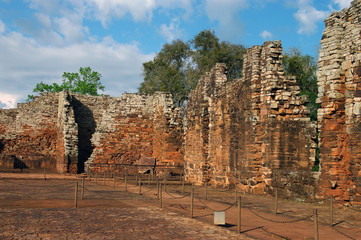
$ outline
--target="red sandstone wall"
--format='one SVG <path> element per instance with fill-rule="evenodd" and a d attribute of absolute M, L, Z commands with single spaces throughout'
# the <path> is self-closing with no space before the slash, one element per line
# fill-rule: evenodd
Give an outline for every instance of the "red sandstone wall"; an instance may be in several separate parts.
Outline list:
<path fill-rule="evenodd" d="M 322 47 L 320 51 L 318 64 L 319 68 L 318 74 L 319 96 L 318 102 L 322 104 L 318 112 L 320 152 L 321 172 L 322 172 L 319 193 L 319 197 L 328 197 L 332 194 L 337 199 L 344 200 L 361 201 L 361 144 L 360 140 L 361 126 L 361 82 L 360 78 L 361 74 L 361 19 L 360 21 L 361 4 L 361 0 L 354 0 L 349 9 L 345 9 L 340 12 L 333 12 L 325 21 L 325 28 L 321 41 Z"/>
<path fill-rule="evenodd" d="M 160 165 L 175 166 L 179 167 L 177 172 L 183 172 L 183 153 L 182 148 L 183 136 L 181 119 L 180 115 L 180 111 L 173 106 L 172 96 L 170 94 L 158 92 L 154 97 L 153 104 L 153 137 L 152 141 L 153 155 L 158 160 L 157 164 Z"/>
<path fill-rule="evenodd" d="M 57 122 L 58 94 L 44 94 L 44 96 L 35 98 L 33 102 L 18 104 L 18 109 L 14 110 L 1 110 L 2 113 L 11 112 L 10 116 L 1 120 L 0 128 L 2 128 L 0 140 L 3 146 L 1 152 L 2 164 L 6 163 L 10 168 L 9 161 L 15 161 L 23 167 L 34 169 L 35 168 L 47 168 L 55 171 L 56 167 L 57 141 Z M 14 115 L 16 112 L 16 118 Z"/>
<path fill-rule="evenodd" d="M 101 121 L 92 137 L 92 143 L 94 147 L 92 154 L 87 163 L 89 167 L 93 167 L 93 171 L 107 171 L 109 167 L 103 164 L 136 164 L 139 159 L 143 157 L 153 157 L 157 158 L 157 165 L 162 164 L 177 166 L 182 166 L 183 160 L 183 156 L 181 148 L 181 139 L 182 135 L 179 112 L 172 105 L 170 94 L 158 93 L 152 96 L 141 94 L 124 94 L 110 103 L 108 108 L 104 113 Z M 99 167 L 101 163 L 103 166 Z"/>
<path fill-rule="evenodd" d="M 208 180 L 214 185 L 226 186 L 235 184 L 246 191 L 261 194 L 272 190 L 275 184 L 283 190 L 285 195 L 302 195 L 308 192 L 314 182 L 314 177 L 311 171 L 314 162 L 315 150 L 315 126 L 310 121 L 307 114 L 309 113 L 304 104 L 307 100 L 299 96 L 299 89 L 294 78 L 284 77 L 280 61 L 282 50 L 280 42 L 266 42 L 262 47 L 258 46 L 249 49 L 246 53 L 244 61 L 244 78 L 227 83 L 226 66 L 218 63 L 211 72 L 202 77 L 196 89 L 191 93 L 186 110 L 184 122 L 185 132 L 185 169 L 187 179 L 198 184 Z M 304 187 L 294 187 L 306 182 L 291 178 L 292 174 L 298 176 L 298 171 L 305 171 L 310 173 L 299 175 L 307 176 L 308 185 Z M 294 185 L 288 186 L 289 181 Z M 296 191 L 289 191 L 290 187 Z"/>

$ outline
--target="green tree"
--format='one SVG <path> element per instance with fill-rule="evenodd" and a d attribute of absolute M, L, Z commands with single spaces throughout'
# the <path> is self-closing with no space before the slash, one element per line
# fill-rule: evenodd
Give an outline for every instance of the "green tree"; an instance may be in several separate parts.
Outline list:
<path fill-rule="evenodd" d="M 291 75 L 296 76 L 297 82 L 301 90 L 301 95 L 307 95 L 309 98 L 309 102 L 307 106 L 311 113 L 310 116 L 311 120 L 316 121 L 317 119 L 317 110 L 320 106 L 316 102 L 318 91 L 316 72 L 317 68 L 317 63 L 316 58 L 309 55 L 303 55 L 299 49 L 295 48 L 291 48 L 283 54 L 282 64 L 284 68 L 286 75 Z"/>
<path fill-rule="evenodd" d="M 185 99 L 188 90 L 186 72 L 188 62 L 190 55 L 190 48 L 188 44 L 180 40 L 176 40 L 169 44 L 165 44 L 161 50 L 152 61 L 147 62 L 143 64 L 143 70 L 144 80 L 139 88 L 139 92 L 143 93 L 152 94 L 156 91 L 164 91 L 172 93 L 175 104 L 181 105 Z"/>
<path fill-rule="evenodd" d="M 228 68 L 228 78 L 233 79 L 241 77 L 244 47 L 240 45 L 236 45 L 228 42 L 221 42 L 216 36 L 213 31 L 205 30 L 199 33 L 190 41 L 186 43 L 181 40 L 176 40 L 169 44 L 165 44 L 161 50 L 152 61 L 147 62 L 143 64 L 143 70 L 144 80 L 139 88 L 139 92 L 144 93 L 152 94 L 156 91 L 164 91 L 171 92 L 176 105 L 181 106 L 186 99 L 187 100 L 189 92 L 196 86 L 201 75 L 210 70 L 217 62 L 225 63 Z"/>
<path fill-rule="evenodd" d="M 233 80 L 241 77 L 242 70 L 243 64 L 243 55 L 245 50 L 244 46 L 237 44 L 233 44 L 229 42 L 220 42 L 213 31 L 209 30 L 203 30 L 191 40 L 191 44 L 195 50 L 193 53 L 193 58 L 198 67 L 199 75 L 198 77 L 208 71 L 217 63 L 224 63 L 227 65 L 228 73 L 228 79 Z"/>
<path fill-rule="evenodd" d="M 98 90 L 104 91 L 105 87 L 101 84 L 100 80 L 102 76 L 97 72 L 93 71 L 89 66 L 84 68 L 80 67 L 79 73 L 64 72 L 62 76 L 63 80 L 61 85 L 54 83 L 50 85 L 42 82 L 38 83 L 33 90 L 34 93 L 49 92 L 59 92 L 64 90 L 68 90 L 74 93 L 78 93 L 86 95 L 93 95 L 98 96 Z M 34 96 L 29 94 L 27 101 L 33 100 Z"/>

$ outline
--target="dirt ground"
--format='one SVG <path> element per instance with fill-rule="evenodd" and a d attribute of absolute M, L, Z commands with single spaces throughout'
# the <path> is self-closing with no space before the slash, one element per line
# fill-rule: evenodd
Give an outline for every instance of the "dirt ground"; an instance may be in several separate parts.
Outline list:
<path fill-rule="evenodd" d="M 163 181 L 162 201 L 158 200 L 158 190 L 156 182 L 148 182 L 147 178 L 143 179 L 141 188 L 133 182 L 127 179 L 127 184 L 121 179 L 85 179 L 83 188 L 80 176 L 71 176 L 52 174 L 47 174 L 45 181 L 43 174 L 12 174 L 0 173 L 0 239 L 184 239 L 314 239 L 314 231 L 313 210 L 318 209 L 318 219 L 319 239 L 361 239 L 361 209 L 357 207 L 349 207 L 336 203 L 334 205 L 333 227 L 330 226 L 330 216 L 329 203 L 308 203 L 291 201 L 282 199 L 278 201 L 278 214 L 274 214 L 274 201 L 273 197 L 241 194 L 235 195 L 234 191 L 215 190 L 207 187 L 207 200 L 205 187 L 194 187 L 193 218 L 190 218 L 191 212 L 191 186 L 187 185 L 183 188 L 180 182 L 167 182 L 165 189 Z M 213 226 L 213 212 L 219 210 L 225 210 L 226 218 L 226 226 Z M 241 234 L 237 234 L 238 216 L 238 209 L 235 203 L 241 195 Z M 77 206 L 75 209 L 75 187 L 78 183 Z"/>

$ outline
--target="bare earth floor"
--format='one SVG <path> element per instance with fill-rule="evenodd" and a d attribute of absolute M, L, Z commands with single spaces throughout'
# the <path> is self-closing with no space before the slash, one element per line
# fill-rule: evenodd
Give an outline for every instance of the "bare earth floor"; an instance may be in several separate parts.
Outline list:
<path fill-rule="evenodd" d="M 190 187 L 185 188 L 184 197 L 181 193 L 182 185 L 172 186 L 168 184 L 162 195 L 162 209 L 157 198 L 157 185 L 147 184 L 145 179 L 141 188 L 128 182 L 126 190 L 124 181 L 109 179 L 85 180 L 83 198 L 81 199 L 82 185 L 78 176 L 69 176 L 48 174 L 45 181 L 41 174 L 12 174 L 0 173 L 0 239 L 314 239 L 314 223 L 311 216 L 314 208 L 318 208 L 319 216 L 319 233 L 320 239 L 361 239 L 361 212 L 356 208 L 352 210 L 335 204 L 334 226 L 330 227 L 328 204 L 312 204 L 283 200 L 279 201 L 279 214 L 275 215 L 272 211 L 274 203 L 272 198 L 265 196 L 242 195 L 242 203 L 241 234 L 237 234 L 237 206 L 232 206 L 236 199 L 232 191 L 226 192 L 215 191 L 209 188 L 207 192 L 208 201 L 205 197 L 204 187 L 195 189 L 194 210 L 193 219 L 189 217 L 190 213 Z M 222 227 L 213 225 L 213 210 L 226 210 L 226 225 Z M 79 186 L 77 208 L 75 208 L 75 181 Z"/>

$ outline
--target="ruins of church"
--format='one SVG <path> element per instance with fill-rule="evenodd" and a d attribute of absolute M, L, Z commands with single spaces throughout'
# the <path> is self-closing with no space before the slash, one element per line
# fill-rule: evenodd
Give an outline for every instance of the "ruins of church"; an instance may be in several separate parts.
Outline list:
<path fill-rule="evenodd" d="M 282 66 L 282 47 L 280 41 L 265 42 L 262 46 L 251 47 L 245 52 L 242 79 L 227 79 L 227 65 L 217 64 L 199 80 L 197 87 L 190 94 L 184 114 L 174 106 L 171 94 L 158 92 L 153 95 L 125 93 L 120 97 L 78 95 L 68 92 L 46 93 L 30 102 L 18 104 L 17 109 L 0 109 L 0 169 L 10 169 L 16 166 L 33 169 L 44 168 L 61 173 L 78 173 L 86 171 L 104 171 L 106 167 L 118 164 L 136 164 L 142 158 L 155 158 L 157 165 L 181 167 L 187 181 L 196 184 L 208 183 L 220 187 L 235 186 L 242 191 L 257 194 L 273 193 L 276 187 L 282 195 L 292 198 L 305 199 L 324 199 L 332 195 L 339 200 L 361 202 L 361 0 L 354 0 L 348 9 L 332 13 L 326 20 L 319 55 L 317 76 L 319 92 L 317 101 L 320 105 L 317 122 L 312 122 L 309 117 L 309 111 L 306 106 L 308 98 L 300 95 L 300 89 L 294 77 L 285 75 Z M 317 148 L 320 153 L 319 171 L 312 171 L 316 158 Z"/>

